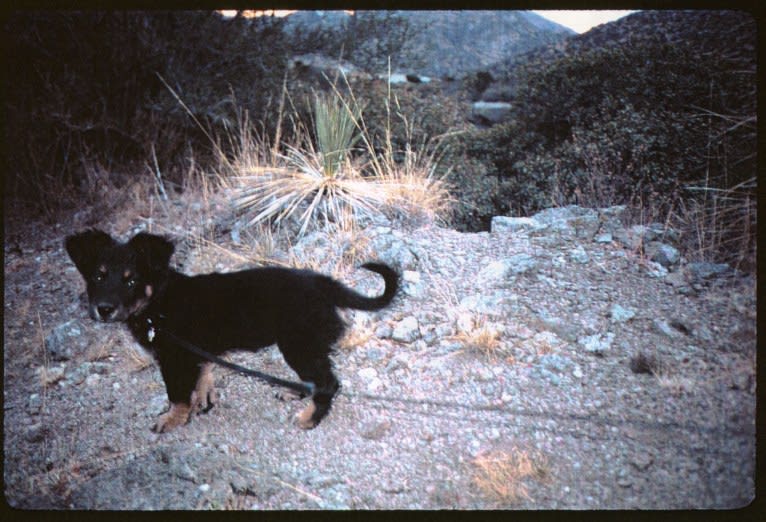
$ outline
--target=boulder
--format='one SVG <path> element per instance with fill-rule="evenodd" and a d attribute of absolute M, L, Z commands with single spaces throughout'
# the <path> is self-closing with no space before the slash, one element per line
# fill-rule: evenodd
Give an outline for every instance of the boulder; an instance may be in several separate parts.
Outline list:
<path fill-rule="evenodd" d="M 660 264 L 666 268 L 676 265 L 680 260 L 680 252 L 672 246 L 656 241 L 652 241 L 645 245 L 645 253 L 650 260 Z"/>
<path fill-rule="evenodd" d="M 472 119 L 478 122 L 491 125 L 501 123 L 507 120 L 511 111 L 511 104 L 506 102 L 486 102 L 480 101 L 472 104 Z"/>
<path fill-rule="evenodd" d="M 697 282 L 713 279 L 717 277 L 725 276 L 732 274 L 731 269 L 728 264 L 722 263 L 698 262 L 690 263 L 686 266 L 686 271 L 692 281 Z"/>
<path fill-rule="evenodd" d="M 530 217 L 519 217 L 493 216 L 491 222 L 491 233 L 496 234 L 523 232 L 544 230 L 547 226 Z"/>

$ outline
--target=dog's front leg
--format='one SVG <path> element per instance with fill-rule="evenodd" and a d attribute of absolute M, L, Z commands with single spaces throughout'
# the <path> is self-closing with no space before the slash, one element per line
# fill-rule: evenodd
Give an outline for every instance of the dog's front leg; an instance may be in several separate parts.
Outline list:
<path fill-rule="evenodd" d="M 188 423 L 190 419 L 191 407 L 189 404 L 171 402 L 170 409 L 159 417 L 153 429 L 154 432 L 159 433 L 164 433 L 169 431 L 178 426 Z"/>
<path fill-rule="evenodd" d="M 205 365 L 198 365 L 195 361 L 182 357 L 183 352 L 176 352 L 166 345 L 164 350 L 158 351 L 158 359 L 162 376 L 165 384 L 170 406 L 168 411 L 160 415 L 152 430 L 158 433 L 165 433 L 179 426 L 186 424 L 190 421 L 193 408 L 197 401 L 199 383 L 203 383 L 206 395 L 209 388 L 208 384 L 212 385 L 212 378 L 209 374 L 209 367 L 207 378 L 202 378 L 205 374 Z"/>
<path fill-rule="evenodd" d="M 217 398 L 212 371 L 212 363 L 203 363 L 200 368 L 200 372 L 195 389 L 192 393 L 191 398 L 191 403 L 192 407 L 196 413 L 206 413 L 212 409 Z"/>

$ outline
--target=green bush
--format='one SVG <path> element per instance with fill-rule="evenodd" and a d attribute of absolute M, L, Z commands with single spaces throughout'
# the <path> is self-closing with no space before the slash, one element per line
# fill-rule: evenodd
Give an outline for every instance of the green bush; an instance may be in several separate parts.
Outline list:
<path fill-rule="evenodd" d="M 563 56 L 548 64 L 529 69 L 519 79 L 512 102 L 512 116 L 510 122 L 481 132 L 467 150 L 471 157 L 489 162 L 488 174 L 510 181 L 507 206 L 529 214 L 551 204 L 551 199 L 562 199 L 559 203 L 613 204 L 650 200 L 658 193 L 667 196 L 661 201 L 666 211 L 685 185 L 704 179 L 707 186 L 728 187 L 749 179 L 755 171 L 755 85 L 754 64 L 708 52 L 703 53 L 691 46 L 665 43 L 658 38 L 635 46 L 608 46 Z"/>

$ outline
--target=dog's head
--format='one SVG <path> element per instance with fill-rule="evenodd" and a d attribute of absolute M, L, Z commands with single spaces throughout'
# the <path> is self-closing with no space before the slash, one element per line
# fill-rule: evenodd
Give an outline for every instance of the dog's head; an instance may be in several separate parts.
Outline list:
<path fill-rule="evenodd" d="M 174 245 L 163 237 L 141 232 L 125 243 L 118 242 L 106 233 L 99 230 L 88 230 L 66 238 L 65 247 L 70 257 L 86 281 L 90 315 L 94 319 L 102 321 L 122 321 L 141 311 L 148 305 L 158 289 L 166 281 L 170 258 L 174 250 Z"/>

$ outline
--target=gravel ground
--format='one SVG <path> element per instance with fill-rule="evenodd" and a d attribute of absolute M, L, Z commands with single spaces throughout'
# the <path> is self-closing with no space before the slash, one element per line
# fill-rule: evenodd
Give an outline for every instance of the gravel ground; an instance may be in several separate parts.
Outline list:
<path fill-rule="evenodd" d="M 63 248 L 63 238 L 82 222 L 74 219 L 66 226 L 41 227 L 5 238 L 4 473 L 6 502 L 18 508 L 135 509 L 726 509 L 745 507 L 755 496 L 755 419 L 756 309 L 754 277 L 736 276 L 688 285 L 654 272 L 652 266 L 614 242 L 585 240 L 564 231 L 466 234 L 430 225 L 415 229 L 371 225 L 356 237 L 357 256 L 393 252 L 404 272 L 404 289 L 389 309 L 374 313 L 348 313 L 349 335 L 333 357 L 343 386 L 328 417 L 313 431 L 301 431 L 292 421 L 304 402 L 276 400 L 275 389 L 220 367 L 214 371 L 220 404 L 184 427 L 160 436 L 149 431 L 154 419 L 168 406 L 158 368 L 143 354 L 122 325 L 92 323 L 85 314 L 83 284 Z M 188 273 L 246 267 L 248 254 L 226 233 L 212 238 L 231 254 L 200 240 L 178 253 L 177 262 Z M 375 294 L 383 284 L 361 270 L 337 271 L 349 245 L 318 234 L 295 248 L 315 260 L 330 260 L 324 270 L 365 291 Z M 287 378 L 295 378 L 273 346 L 257 354 L 231 353 L 232 361 Z M 170 212 L 154 223 L 180 236 L 195 228 Z M 142 221 L 138 217 L 105 228 L 125 238 Z M 273 258 L 291 260 L 289 252 L 274 248 Z M 653 371 L 641 372 L 639 354 Z"/>

